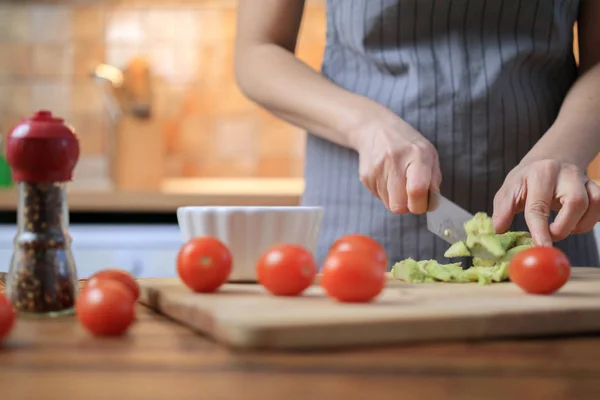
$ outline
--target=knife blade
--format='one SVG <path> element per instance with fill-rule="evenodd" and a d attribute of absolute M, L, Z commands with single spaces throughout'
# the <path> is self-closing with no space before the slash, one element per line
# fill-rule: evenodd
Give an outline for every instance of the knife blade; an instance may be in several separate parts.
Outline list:
<path fill-rule="evenodd" d="M 466 240 L 466 233 L 463 224 L 474 216 L 462 208 L 436 191 L 430 190 L 429 197 L 428 210 L 426 214 L 427 224 L 429 231 L 449 243 L 452 244 L 458 241 Z"/>

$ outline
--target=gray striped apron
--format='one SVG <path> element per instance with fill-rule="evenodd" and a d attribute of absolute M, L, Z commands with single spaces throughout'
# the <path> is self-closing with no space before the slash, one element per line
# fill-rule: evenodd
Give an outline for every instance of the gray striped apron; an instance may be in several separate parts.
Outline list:
<path fill-rule="evenodd" d="M 471 212 L 484 211 L 491 215 L 494 196 L 508 173 L 553 123 L 566 93 L 577 77 L 577 69 L 572 52 L 572 28 L 578 14 L 579 0 L 327 0 L 327 41 L 322 68 L 323 75 L 337 85 L 387 106 L 427 137 L 438 149 L 443 177 L 441 192 Z M 448 245 L 427 231 L 425 216 L 391 214 L 359 181 L 357 153 L 308 133 L 307 137 L 305 173 L 306 187 L 301 204 L 325 206 L 325 214 L 316 257 L 320 263 L 333 241 L 343 234 L 360 233 L 373 237 L 385 247 L 391 264 L 407 257 L 445 261 L 443 254 Z M 573 265 L 600 265 L 594 234 L 571 235 L 556 245 L 568 253 Z M 521 213 L 515 219 L 512 229 L 527 229 Z"/>

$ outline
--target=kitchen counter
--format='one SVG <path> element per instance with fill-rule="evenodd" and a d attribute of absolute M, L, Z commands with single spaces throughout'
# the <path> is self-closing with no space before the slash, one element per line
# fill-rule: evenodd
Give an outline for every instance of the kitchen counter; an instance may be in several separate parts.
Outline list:
<path fill-rule="evenodd" d="M 72 316 L 54 320 L 19 320 L 11 335 L 0 350 L 0 384 L 3 400 L 24 399 L 168 399 L 259 399 L 263 400 L 296 399 L 422 399 L 542 399 L 563 400 L 594 399 L 600 391 L 600 336 L 519 341 L 467 342 L 299 353 L 232 353 L 179 325 L 139 305 L 137 322 L 126 337 L 111 339 L 98 339 L 87 334 Z"/>
<path fill-rule="evenodd" d="M 198 179 L 183 178 L 166 180 L 157 191 L 141 192 L 110 191 L 102 190 L 69 190 L 68 198 L 70 210 L 76 212 L 94 212 L 105 213 L 116 212 L 159 213 L 171 213 L 181 206 L 207 206 L 211 205 L 228 206 L 291 206 L 298 205 L 304 189 L 304 182 L 303 178 L 254 179 L 204 178 Z M 15 189 L 0 190 L 0 211 L 15 211 L 17 203 L 17 193 Z M 596 183 L 600 184 L 600 180 L 596 179 Z"/>
<path fill-rule="evenodd" d="M 209 205 L 232 206 L 292 206 L 298 204 L 304 188 L 304 182 L 302 178 L 294 179 L 169 179 L 164 182 L 159 190 L 146 192 L 126 192 L 99 190 L 69 190 L 68 198 L 70 211 L 107 212 L 121 212 L 125 211 L 140 212 L 174 212 L 179 206 L 202 206 Z M 18 197 L 15 189 L 0 191 L 0 211 L 12 211 L 16 209 Z"/>

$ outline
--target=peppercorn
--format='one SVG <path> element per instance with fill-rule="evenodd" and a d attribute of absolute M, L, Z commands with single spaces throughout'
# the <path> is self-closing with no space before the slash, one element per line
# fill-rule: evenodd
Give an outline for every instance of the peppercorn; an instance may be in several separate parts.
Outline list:
<path fill-rule="evenodd" d="M 7 143 L 7 159 L 12 168 L 13 178 L 17 183 L 19 193 L 18 218 L 18 230 L 14 243 L 14 250 L 9 273 L 6 284 L 6 294 L 17 312 L 51 316 L 73 313 L 78 288 L 76 268 L 71 251 L 71 238 L 68 232 L 68 212 L 65 182 L 71 179 L 72 172 L 79 153 L 78 143 L 73 131 L 50 113 L 43 111 L 37 113 L 32 119 L 24 121 L 12 130 Z"/>

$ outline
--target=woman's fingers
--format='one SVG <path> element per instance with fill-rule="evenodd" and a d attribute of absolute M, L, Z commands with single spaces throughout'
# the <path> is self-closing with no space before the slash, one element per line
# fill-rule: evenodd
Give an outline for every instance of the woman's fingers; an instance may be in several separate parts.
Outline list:
<path fill-rule="evenodd" d="M 375 184 L 375 188 L 377 195 L 384 204 L 387 209 L 391 211 L 391 208 L 389 196 L 387 182 L 387 177 L 388 173 L 386 169 L 382 167 L 382 172 L 378 175 L 373 178 Z"/>
<path fill-rule="evenodd" d="M 558 241 L 567 237 L 575 228 L 586 212 L 588 205 L 588 194 L 584 182 L 580 173 L 574 169 L 565 169 L 561 171 L 557 181 L 556 192 L 556 196 L 561 203 L 561 207 L 554 221 L 550 226 L 550 232 L 553 240 Z"/>
<path fill-rule="evenodd" d="M 550 207 L 553 199 L 558 171 L 541 168 L 531 172 L 527 180 L 527 192 L 525 204 L 525 219 L 530 231 L 535 244 L 539 246 L 552 246 L 552 239 L 549 228 L 549 223 Z"/>
<path fill-rule="evenodd" d="M 361 182 L 365 185 L 374 196 L 378 197 L 391 212 L 400 214 L 408 212 L 416 214 L 421 214 L 427 211 L 428 195 L 430 188 L 439 188 L 441 181 L 441 175 L 438 157 L 435 147 L 401 119 L 398 118 L 389 125 L 390 121 L 380 130 L 366 133 L 363 138 L 357 142 L 356 149 L 359 155 L 359 174 Z"/>
<path fill-rule="evenodd" d="M 372 176 L 361 176 L 360 178 L 360 182 L 369 190 L 372 195 L 378 198 L 379 198 L 379 194 L 377 190 L 377 187 L 376 178 Z"/>
<path fill-rule="evenodd" d="M 512 192 L 502 187 L 497 193 L 494 199 L 493 213 L 492 218 L 496 232 L 501 233 L 507 232 L 512 223 L 514 217 L 519 211 L 515 209 L 515 200 L 513 195 L 512 197 Z"/>
<path fill-rule="evenodd" d="M 588 206 L 583 217 L 582 216 L 572 233 L 583 233 L 591 231 L 600 219 L 600 188 L 597 184 L 590 180 L 588 180 L 585 185 L 588 201 Z"/>
<path fill-rule="evenodd" d="M 416 214 L 421 214 L 426 212 L 428 207 L 428 197 L 432 176 L 432 170 L 431 165 L 418 161 L 414 161 L 408 164 L 406 171 L 406 187 L 408 208 L 411 213 Z"/>
<path fill-rule="evenodd" d="M 581 220 L 587 212 L 589 203 L 588 194 L 586 187 L 587 178 L 576 168 L 572 167 L 563 167 L 557 178 L 556 191 L 554 196 L 560 203 L 560 209 L 554 221 L 550 226 L 550 232 L 554 241 L 558 241 L 565 238 L 574 231 Z"/>
<path fill-rule="evenodd" d="M 388 174 L 385 182 L 382 182 L 382 185 L 386 185 L 389 198 L 389 205 L 388 209 L 392 212 L 398 214 L 403 214 L 409 212 L 408 204 L 406 186 L 406 181 L 404 173 L 395 168 L 393 172 Z"/>
<path fill-rule="evenodd" d="M 431 183 L 430 188 L 431 188 L 437 192 L 440 192 L 440 188 L 442 181 L 442 176 L 441 169 L 439 161 L 439 157 L 435 156 L 435 162 L 432 168 L 432 172 Z"/>
<path fill-rule="evenodd" d="M 384 179 L 376 179 L 376 184 L 375 182 L 376 188 L 376 197 L 378 197 L 383 203 L 386 208 L 391 211 L 391 209 L 389 201 L 389 195 L 387 189 L 387 185 Z"/>

